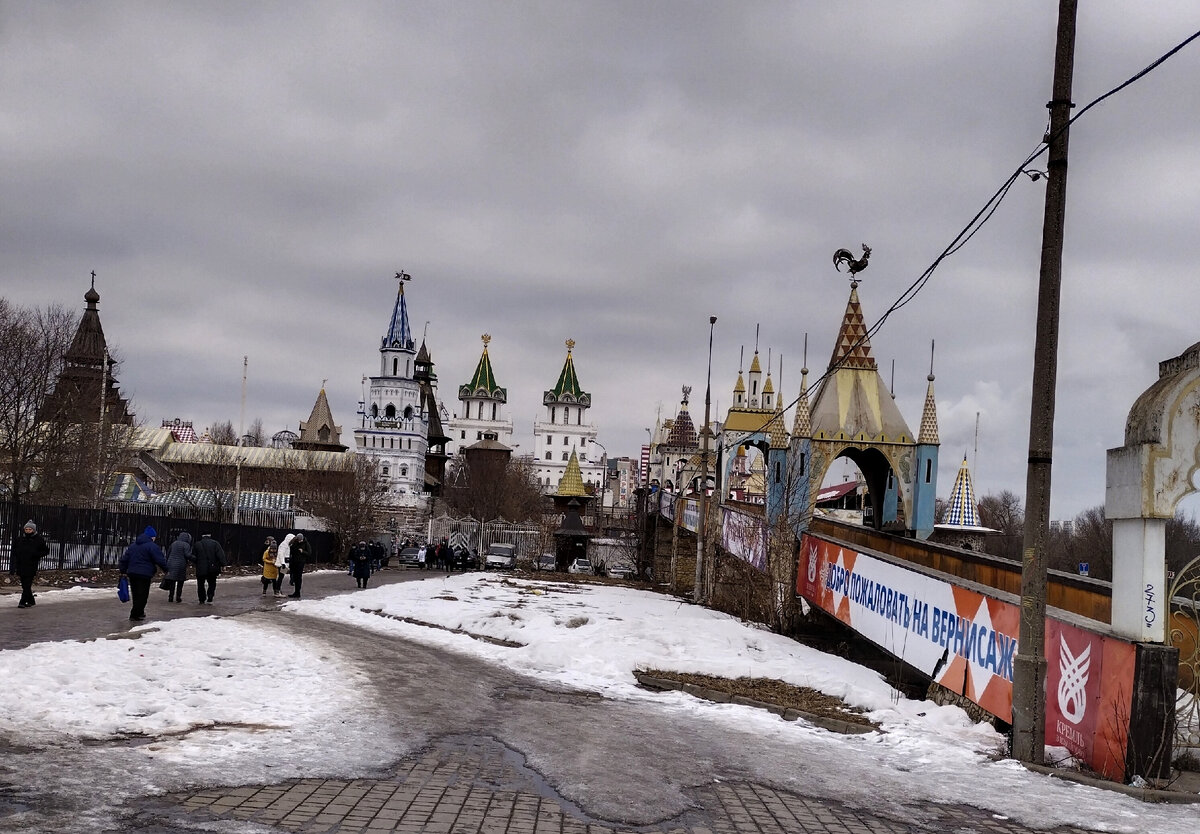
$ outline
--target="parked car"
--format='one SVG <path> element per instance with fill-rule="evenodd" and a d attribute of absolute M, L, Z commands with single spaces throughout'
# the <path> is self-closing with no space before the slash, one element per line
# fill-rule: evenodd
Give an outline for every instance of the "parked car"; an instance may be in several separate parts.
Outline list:
<path fill-rule="evenodd" d="M 572 561 L 568 568 L 568 573 L 575 574 L 593 574 L 593 569 L 592 564 L 588 558 L 580 557 Z"/>
<path fill-rule="evenodd" d="M 397 557 L 399 564 L 404 565 L 418 565 L 420 561 L 420 548 L 416 547 L 407 547 L 401 549 Z"/>
<path fill-rule="evenodd" d="M 458 546 L 453 549 L 456 569 L 465 571 L 478 569 L 478 562 L 477 555 L 471 550 L 463 546 Z"/>
<path fill-rule="evenodd" d="M 516 556 L 516 545 L 494 543 L 487 546 L 484 558 L 484 569 L 511 569 L 515 566 Z"/>
<path fill-rule="evenodd" d="M 536 570 L 543 571 L 553 571 L 557 570 L 557 561 L 556 556 L 552 553 L 544 553 L 535 559 L 534 566 Z"/>
<path fill-rule="evenodd" d="M 605 565 L 605 572 L 609 578 L 624 579 L 634 575 L 634 569 L 626 565 L 620 564 L 610 565 Z"/>

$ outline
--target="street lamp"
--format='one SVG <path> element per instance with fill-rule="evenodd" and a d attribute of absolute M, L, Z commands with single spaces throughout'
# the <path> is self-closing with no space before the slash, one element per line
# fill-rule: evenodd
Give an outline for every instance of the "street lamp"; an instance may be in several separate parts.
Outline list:
<path fill-rule="evenodd" d="M 598 441 L 593 439 L 592 443 L 601 448 L 603 454 L 600 462 L 602 466 L 600 489 L 600 512 L 602 532 L 603 532 L 604 496 L 608 476 L 607 455 L 607 450 L 605 446 Z"/>
<path fill-rule="evenodd" d="M 708 533 L 708 502 L 707 489 L 709 448 L 711 433 L 710 425 L 711 419 L 711 365 L 713 332 L 717 316 L 709 316 L 710 327 L 706 384 L 704 425 L 701 434 L 702 440 L 700 494 L 700 535 L 698 539 L 693 599 L 697 602 L 702 602 L 705 596 L 702 589 L 703 561 L 707 555 Z"/>

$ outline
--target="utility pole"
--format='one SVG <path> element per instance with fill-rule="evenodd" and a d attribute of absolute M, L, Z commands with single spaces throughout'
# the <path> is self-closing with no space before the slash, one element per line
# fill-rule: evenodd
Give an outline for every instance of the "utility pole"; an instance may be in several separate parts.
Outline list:
<path fill-rule="evenodd" d="M 710 427 L 711 417 L 711 367 L 713 332 L 717 316 L 710 316 L 710 330 L 708 352 L 708 362 L 706 387 L 704 424 L 701 434 L 702 444 L 701 461 L 702 465 L 700 486 L 699 529 L 693 598 L 694 602 L 704 602 L 707 598 L 704 587 L 704 562 L 708 557 L 707 545 L 709 532 L 708 513 L 708 459 L 712 434 Z"/>
<path fill-rule="evenodd" d="M 1014 661 L 1012 754 L 1020 761 L 1042 764 L 1044 757 L 1045 729 L 1045 628 L 1047 573 L 1046 542 L 1048 537 L 1061 282 L 1069 134 L 1077 0 L 1060 0 L 1048 137 L 1047 185 L 1044 215 L 1031 406 L 1021 592 L 1021 615 L 1017 654 Z"/>

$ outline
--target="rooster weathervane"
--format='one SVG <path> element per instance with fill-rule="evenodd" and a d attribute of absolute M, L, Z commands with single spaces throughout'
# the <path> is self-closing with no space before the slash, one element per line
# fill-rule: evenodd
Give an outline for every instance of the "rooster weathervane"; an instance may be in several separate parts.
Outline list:
<path fill-rule="evenodd" d="M 846 265 L 852 280 L 857 281 L 856 275 L 867 267 L 872 248 L 864 243 L 862 247 L 863 253 L 861 258 L 855 259 L 851 251 L 842 247 L 836 250 L 833 256 L 833 262 L 836 268 L 840 273 L 842 264 Z"/>

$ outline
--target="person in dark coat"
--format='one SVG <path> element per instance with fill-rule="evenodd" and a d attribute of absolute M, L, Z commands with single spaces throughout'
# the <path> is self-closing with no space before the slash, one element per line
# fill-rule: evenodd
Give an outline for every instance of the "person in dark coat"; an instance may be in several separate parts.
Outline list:
<path fill-rule="evenodd" d="M 367 552 L 365 543 L 360 543 L 357 549 L 360 551 L 357 559 L 352 562 L 353 574 L 356 580 L 357 587 L 365 589 L 368 585 L 368 581 L 373 571 L 372 560 Z"/>
<path fill-rule="evenodd" d="M 121 574 L 127 576 L 130 587 L 132 605 L 129 620 L 140 621 L 145 619 L 145 609 L 152 579 L 158 569 L 167 570 L 167 559 L 155 541 L 157 531 L 149 525 L 127 549 L 120 559 L 118 566 Z"/>
<path fill-rule="evenodd" d="M 36 525 L 32 519 L 25 523 L 21 534 L 13 544 L 12 553 L 12 569 L 18 576 L 21 583 L 22 593 L 18 606 L 20 608 L 27 608 L 36 604 L 32 589 L 32 585 L 38 571 L 40 560 L 48 554 L 49 548 L 43 537 L 38 535 Z"/>
<path fill-rule="evenodd" d="M 171 543 L 166 555 L 167 563 L 167 570 L 165 581 L 171 602 L 181 602 L 183 586 L 187 577 L 187 564 L 193 559 L 191 535 L 185 531 L 179 533 L 175 541 Z"/>
<path fill-rule="evenodd" d="M 349 563 L 348 568 L 348 575 L 352 576 L 356 576 L 355 570 L 358 562 L 365 559 L 369 558 L 366 541 L 360 541 L 350 548 L 348 559 Z"/>
<path fill-rule="evenodd" d="M 288 597 L 299 599 L 301 595 L 302 578 L 306 562 L 313 557 L 311 546 L 301 533 L 297 533 L 291 543 L 289 565 L 289 574 L 294 591 Z"/>
<path fill-rule="evenodd" d="M 225 553 L 220 543 L 212 538 L 210 533 L 204 532 L 199 541 L 195 543 L 192 549 L 192 558 L 195 568 L 198 590 L 199 604 L 212 603 L 214 597 L 217 578 L 225 564 Z"/>

